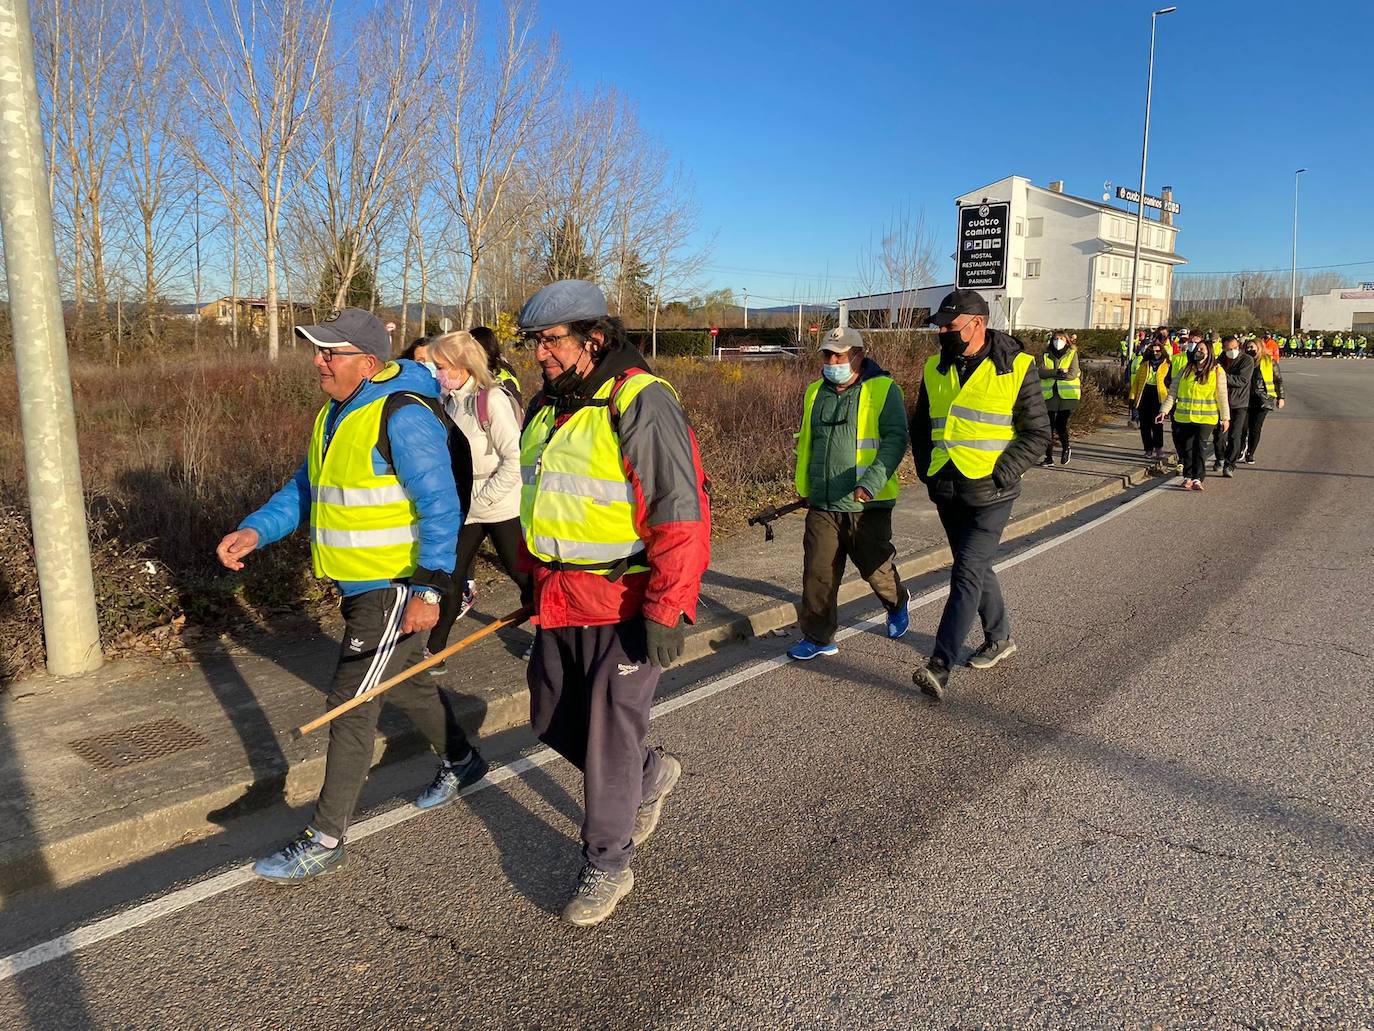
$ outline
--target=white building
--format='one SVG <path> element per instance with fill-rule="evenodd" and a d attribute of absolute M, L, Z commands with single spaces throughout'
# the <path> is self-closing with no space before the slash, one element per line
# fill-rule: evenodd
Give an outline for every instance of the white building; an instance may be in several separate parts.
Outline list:
<path fill-rule="evenodd" d="M 1374 333 L 1374 283 L 1367 283 L 1356 289 L 1344 288 L 1332 290 L 1328 294 L 1304 295 L 1301 312 L 1300 328 L 1307 331 L 1329 332 L 1333 331 L 1363 333 Z"/>
<path fill-rule="evenodd" d="M 1135 232 L 1135 214 L 1103 202 L 1064 194 L 1062 180 L 1040 188 L 1021 176 L 1011 176 L 956 198 L 956 206 L 1002 201 L 1009 202 L 1012 231 L 1008 241 L 1006 286 L 999 290 L 980 290 L 989 305 L 992 325 L 997 328 L 1124 328 L 1128 325 Z M 1141 272 L 1137 289 L 1137 325 L 1146 329 L 1170 323 L 1173 268 L 1186 262 L 1176 252 L 1177 228 L 1167 210 L 1154 220 L 1148 207 L 1142 231 Z M 841 325 L 875 328 L 923 325 L 925 316 L 953 286 L 945 283 L 900 293 L 884 293 L 839 299 Z M 1171 190 L 1164 190 L 1162 200 L 1171 202 Z"/>

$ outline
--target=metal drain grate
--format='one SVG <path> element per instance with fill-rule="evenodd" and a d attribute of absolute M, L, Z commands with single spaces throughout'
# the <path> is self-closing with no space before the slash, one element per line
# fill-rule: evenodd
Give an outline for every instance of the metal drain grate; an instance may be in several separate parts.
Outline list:
<path fill-rule="evenodd" d="M 97 768 L 103 770 L 116 770 L 164 757 L 208 743 L 205 737 L 175 718 L 163 718 L 113 732 L 69 742 L 69 747 L 79 756 Z"/>

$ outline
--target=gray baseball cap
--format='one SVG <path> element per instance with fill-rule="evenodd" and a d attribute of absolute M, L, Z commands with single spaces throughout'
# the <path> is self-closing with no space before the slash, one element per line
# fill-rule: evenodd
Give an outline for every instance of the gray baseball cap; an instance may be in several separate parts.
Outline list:
<path fill-rule="evenodd" d="M 552 283 L 536 292 L 523 306 L 518 317 L 520 331 L 537 331 L 556 326 L 608 316 L 608 308 L 604 294 L 596 284 L 579 280 L 565 280 Z"/>
<path fill-rule="evenodd" d="M 320 324 L 308 326 L 296 326 L 296 333 L 316 346 L 323 348 L 336 348 L 352 346 L 377 358 L 384 363 L 390 360 L 392 349 L 391 337 L 379 319 L 368 311 L 357 308 L 345 308 L 334 312 Z"/>
<path fill-rule="evenodd" d="M 865 349 L 864 339 L 858 330 L 848 327 L 836 327 L 825 334 L 819 346 L 819 350 L 839 353 L 843 353 L 853 349 Z"/>

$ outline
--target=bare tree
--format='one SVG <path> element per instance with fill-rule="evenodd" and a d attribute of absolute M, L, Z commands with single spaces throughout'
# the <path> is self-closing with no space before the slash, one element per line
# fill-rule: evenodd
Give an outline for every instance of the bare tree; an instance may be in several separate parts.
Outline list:
<path fill-rule="evenodd" d="M 544 48 L 533 41 L 534 10 L 522 0 L 509 0 L 505 12 L 505 29 L 499 50 L 490 61 L 482 58 L 475 10 L 468 6 L 459 43 L 452 60 L 456 69 L 448 127 L 449 169 L 439 194 L 452 212 L 460 230 L 467 267 L 461 305 L 461 323 L 471 324 L 485 252 L 506 237 L 526 212 L 509 203 L 517 196 L 513 186 L 525 170 L 524 161 L 545 124 L 555 51 L 552 44 Z"/>
<path fill-rule="evenodd" d="M 167 44 L 177 31 L 176 22 L 147 0 L 137 0 L 129 46 L 128 72 L 132 86 L 127 114 L 120 124 L 122 169 L 137 216 L 138 243 L 143 265 L 143 320 L 146 345 L 156 346 L 160 321 L 157 311 L 166 262 L 185 256 L 186 243 L 178 238 L 180 228 L 191 213 L 187 195 L 192 186 L 184 157 L 171 128 L 183 109 L 185 98 L 185 79 L 180 62 L 181 48 Z"/>
<path fill-rule="evenodd" d="M 269 360 L 279 357 L 280 305 L 278 282 L 278 244 L 283 210 L 297 185 L 288 181 L 288 172 L 309 172 L 312 165 L 297 163 L 297 150 L 314 111 L 318 92 L 326 73 L 326 55 L 333 15 L 333 0 L 229 0 L 221 5 L 207 0 L 203 16 L 209 27 L 199 30 L 197 59 L 190 61 L 199 89 L 193 93 L 207 123 L 201 135 L 216 134 L 241 162 L 245 188 L 255 197 L 262 232 L 255 240 L 264 261 L 265 311 Z M 198 150 L 197 165 L 236 206 L 240 195 L 236 184 L 227 183 L 224 167 Z"/>
<path fill-rule="evenodd" d="M 914 329 L 916 316 L 915 301 L 916 291 L 922 286 L 932 282 L 937 261 L 935 235 L 927 225 L 923 209 L 914 214 L 905 207 L 894 210 L 881 230 L 876 244 L 871 240 L 861 252 L 859 260 L 859 280 L 865 293 L 890 293 L 894 295 L 895 319 L 890 328 L 906 330 Z"/>

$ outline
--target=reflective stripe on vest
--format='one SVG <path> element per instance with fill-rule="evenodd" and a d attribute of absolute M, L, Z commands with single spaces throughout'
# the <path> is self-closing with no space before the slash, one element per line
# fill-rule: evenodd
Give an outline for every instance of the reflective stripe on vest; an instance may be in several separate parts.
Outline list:
<path fill-rule="evenodd" d="M 1273 373 L 1273 360 L 1269 358 L 1262 358 L 1260 364 L 1261 375 L 1267 391 L 1270 396 L 1275 396 L 1275 387 Z"/>
<path fill-rule="evenodd" d="M 860 382 L 856 426 L 855 479 L 861 479 L 876 459 L 881 442 L 880 418 L 894 383 L 889 376 L 876 376 Z M 805 394 L 801 429 L 797 438 L 797 450 L 794 482 L 799 495 L 810 498 L 808 474 L 811 451 L 814 404 L 824 381 L 816 380 L 809 385 Z M 873 501 L 895 500 L 899 495 L 899 486 L 895 469 L 880 490 L 874 494 Z"/>
<path fill-rule="evenodd" d="M 1205 382 L 1199 383 L 1192 368 L 1185 372 L 1179 384 L 1175 409 L 1175 418 L 1177 422 L 1213 425 L 1219 424 L 1219 404 L 1217 398 L 1217 384 L 1220 369 L 1214 366 Z"/>
<path fill-rule="evenodd" d="M 521 522 L 527 548 L 534 558 L 545 563 L 588 567 L 586 572 L 609 574 L 613 565 L 643 551 L 644 545 L 638 533 L 639 502 L 625 471 L 619 438 L 612 422 L 609 405 L 613 389 L 616 411 L 624 413 L 642 390 L 654 383 L 668 383 L 645 372 L 627 376 L 615 391 L 617 380 L 608 381 L 598 389 L 591 404 L 585 405 L 557 427 L 555 406 L 545 405 L 530 418 L 521 435 Z M 639 562 L 626 567 L 624 572 L 646 571 L 648 567 Z"/>
<path fill-rule="evenodd" d="M 1063 400 L 1079 400 L 1081 396 L 1081 379 L 1062 380 L 1048 379 L 1041 382 L 1044 399 L 1049 400 L 1055 396 L 1057 390 L 1059 398 Z M 1076 352 L 1074 348 L 1066 348 L 1062 358 L 1056 359 L 1050 350 L 1044 351 L 1043 360 L 1046 371 L 1067 371 L 1071 366 Z M 1132 376 L 1138 366 L 1140 356 L 1136 356 L 1131 365 Z"/>
<path fill-rule="evenodd" d="M 932 452 L 928 475 L 932 475 L 951 461 L 966 478 L 977 479 L 990 476 L 1000 455 L 1014 438 L 1013 419 L 1014 404 L 1033 360 L 1029 354 L 1021 353 L 1014 358 L 1012 369 L 1007 374 L 998 374 L 990 358 L 983 360 L 966 383 L 960 384 L 955 363 L 951 362 L 945 373 L 939 373 L 939 355 L 932 355 L 924 366 L 924 382 L 930 406 Z"/>
<path fill-rule="evenodd" d="M 393 471 L 375 472 L 373 458 L 387 396 L 383 396 L 345 415 L 337 425 L 325 451 L 324 438 L 330 407 L 327 403 L 317 416 L 310 445 L 308 471 L 311 488 L 311 549 L 315 575 L 339 581 L 399 580 L 413 575 L 419 560 L 419 512 Z"/>

